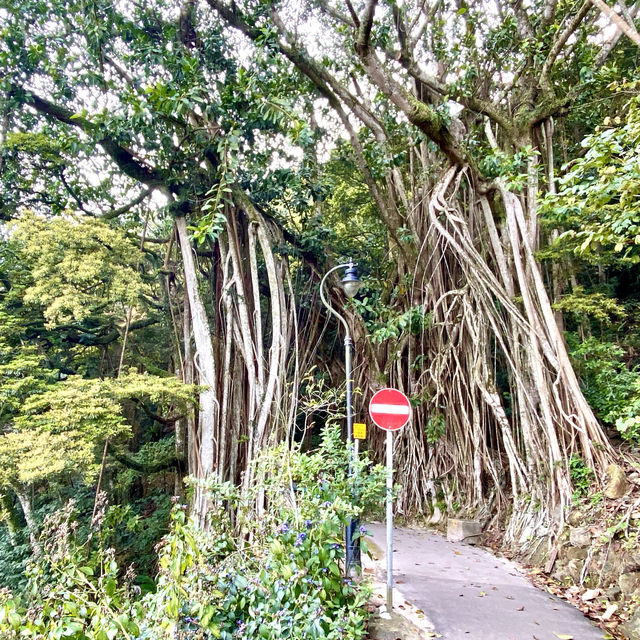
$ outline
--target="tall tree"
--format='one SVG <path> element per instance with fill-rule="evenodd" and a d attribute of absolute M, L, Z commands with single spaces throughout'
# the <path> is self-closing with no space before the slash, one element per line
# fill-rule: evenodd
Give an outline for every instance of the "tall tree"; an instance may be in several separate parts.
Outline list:
<path fill-rule="evenodd" d="M 389 246 L 395 257 L 396 302 L 402 313 L 416 306 L 432 315 L 431 329 L 410 330 L 380 358 L 386 383 L 396 384 L 423 402 L 401 442 L 403 464 L 412 479 L 405 484 L 404 504 L 419 504 L 438 481 L 449 500 L 466 495 L 467 506 L 479 506 L 491 497 L 503 504 L 508 492 L 519 506 L 510 525 L 511 536 L 562 511 L 571 494 L 568 460 L 577 454 L 601 474 L 613 455 L 609 442 L 582 393 L 574 373 L 535 252 L 542 242 L 538 220 L 539 192 L 555 190 L 554 126 L 577 106 L 590 81 L 583 70 L 598 53 L 587 37 L 599 28 L 590 2 L 551 3 L 462 2 L 452 6 L 437 2 L 346 2 L 346 6 L 326 0 L 306 4 L 303 11 L 292 11 L 282 3 L 261 4 L 208 0 L 208 4 L 227 22 L 260 47 L 265 39 L 303 75 L 329 104 L 348 135 L 358 167 L 387 230 Z M 443 415 L 447 431 L 437 445 L 425 448 L 425 433 Z M 562 291 L 561 273 L 555 273 L 554 291 Z M 370 386 L 378 375 L 374 367 L 367 379 Z"/>
<path fill-rule="evenodd" d="M 41 219 L 74 211 L 138 235 L 143 253 L 153 256 L 160 246 L 165 260 L 146 276 L 159 278 L 166 290 L 165 310 L 174 323 L 176 373 L 185 381 L 199 384 L 200 400 L 197 414 L 176 421 L 178 447 L 186 441 L 190 474 L 203 481 L 215 472 L 220 478 L 251 483 L 252 461 L 281 423 L 279 411 L 289 414 L 285 383 L 294 315 L 286 258 L 275 252 L 284 241 L 279 223 L 257 207 L 236 187 L 236 168 L 259 130 L 285 135 L 284 118 L 273 113 L 287 111 L 283 104 L 246 101 L 251 92 L 257 93 L 256 70 L 250 71 L 230 56 L 221 24 L 188 0 L 178 7 L 162 1 L 138 8 L 110 2 L 54 2 L 39 4 L 28 1 L 0 4 L 5 22 L 0 50 L 5 70 L 1 79 L 3 123 L 3 216 L 8 220 L 30 206 Z M 206 491 L 197 485 L 193 508 L 203 526 L 206 522 Z M 122 339 L 134 325 L 129 304 Z M 74 266 L 59 264 L 59 272 Z M 72 276 L 60 272 L 63 283 Z M 243 168 L 255 172 L 247 160 Z"/>

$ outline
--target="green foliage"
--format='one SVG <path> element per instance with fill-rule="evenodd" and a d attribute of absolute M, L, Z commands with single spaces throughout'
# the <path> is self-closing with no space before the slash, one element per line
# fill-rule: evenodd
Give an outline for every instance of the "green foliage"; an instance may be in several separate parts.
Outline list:
<path fill-rule="evenodd" d="M 418 335 L 430 326 L 431 314 L 420 305 L 416 305 L 404 311 L 398 312 L 389 306 L 382 304 L 378 296 L 374 293 L 365 289 L 363 296 L 353 300 L 356 307 L 365 320 L 366 325 L 370 332 L 370 338 L 374 344 L 379 344 L 389 340 L 397 340 L 404 335 Z"/>
<path fill-rule="evenodd" d="M 582 458 L 574 454 L 569 460 L 569 469 L 571 481 L 574 488 L 573 499 L 575 501 L 584 496 L 588 495 L 590 487 L 594 479 L 594 471 L 587 466 Z"/>
<path fill-rule="evenodd" d="M 106 544 L 116 550 L 119 564 L 133 565 L 137 574 L 134 582 L 142 588 L 143 592 L 156 590 L 152 577 L 157 569 L 157 557 L 154 546 L 169 532 L 172 498 L 165 492 L 157 489 L 138 500 L 131 500 L 126 493 L 120 504 L 110 504 L 106 511 L 102 529 L 102 537 Z"/>
<path fill-rule="evenodd" d="M 141 616 L 140 606 L 131 599 L 131 573 L 121 581 L 113 549 L 107 549 L 102 543 L 99 529 L 101 514 L 94 523 L 94 532 L 83 544 L 78 543 L 76 535 L 77 524 L 72 520 L 73 503 L 69 502 L 67 507 L 45 521 L 40 541 L 40 551 L 27 570 L 28 586 L 24 596 L 18 597 L 4 591 L 0 603 L 0 631 L 5 639 L 30 637 L 45 640 L 68 638 L 75 640 L 93 640 L 134 639 L 140 632 L 135 620 Z"/>
<path fill-rule="evenodd" d="M 27 563 L 31 558 L 32 554 L 32 550 L 26 530 L 20 529 L 14 539 L 10 538 L 8 527 L 4 526 L 0 526 L 0 592 L 3 588 L 7 588 L 14 592 L 20 592 L 25 586 L 26 581 L 25 572 Z"/>
<path fill-rule="evenodd" d="M 212 519 L 213 531 L 210 537 L 203 539 L 198 531 L 179 516 L 180 541 L 174 542 L 170 536 L 172 551 L 161 563 L 163 569 L 156 594 L 149 596 L 151 610 L 164 613 L 164 618 L 146 637 L 158 637 L 159 629 L 178 634 L 190 631 L 201 638 L 266 638 L 360 638 L 363 634 L 365 591 L 350 580 L 343 578 L 340 564 L 343 553 L 342 531 L 350 516 L 382 498 L 384 470 L 377 468 L 367 475 L 365 461 L 360 465 L 357 484 L 358 506 L 352 504 L 351 487 L 346 475 L 347 453 L 336 428 L 325 429 L 323 443 L 317 453 L 304 455 L 281 446 L 265 453 L 256 473 L 265 480 L 247 500 L 239 504 L 238 528 L 252 539 L 251 555 L 244 553 L 241 544 L 231 537 L 231 527 L 223 506 L 224 500 L 238 504 L 239 496 L 228 484 L 209 483 L 212 503 L 219 506 Z M 269 509 L 258 518 L 248 506 L 264 490 Z M 180 596 L 185 591 L 192 597 L 188 599 Z"/>
<path fill-rule="evenodd" d="M 489 153 L 483 154 L 479 167 L 487 178 L 503 178 L 506 186 L 510 189 L 516 191 L 520 191 L 527 185 L 527 166 L 529 158 L 540 153 L 528 145 L 512 155 L 497 149 L 492 149 Z"/>
<path fill-rule="evenodd" d="M 635 389 L 639 379 L 638 371 L 628 369 L 624 361 L 624 350 L 614 343 L 602 342 L 593 337 L 576 344 L 571 351 L 572 360 L 582 383 L 586 398 L 601 420 L 612 425 L 617 423 L 621 416 L 626 414 L 630 417 L 631 405 L 636 404 L 632 400 L 636 393 Z"/>
<path fill-rule="evenodd" d="M 24 299 L 27 304 L 34 303 L 42 306 L 45 319 L 50 326 L 62 323 L 82 320 L 102 309 L 106 308 L 123 320 L 126 316 L 124 308 L 139 306 L 139 297 L 149 293 L 149 286 L 143 282 L 137 266 L 140 256 L 140 250 L 123 232 L 101 221 L 84 218 L 76 219 L 68 217 L 51 220 L 32 214 L 24 214 L 15 227 L 13 237 L 20 248 L 26 264 L 30 265 L 32 282 L 25 292 Z"/>
<path fill-rule="evenodd" d="M 626 404 L 621 406 L 615 414 L 615 427 L 623 439 L 632 442 L 636 445 L 640 445 L 640 376 L 636 376 L 629 391 L 629 399 Z"/>
<path fill-rule="evenodd" d="M 437 443 L 444 435 L 446 431 L 446 420 L 444 414 L 438 413 L 429 418 L 425 427 L 425 433 L 427 442 L 431 444 Z"/>
<path fill-rule="evenodd" d="M 349 453 L 340 439 L 338 427 L 325 428 L 322 446 L 312 455 L 281 447 L 265 451 L 255 472 L 264 480 L 242 499 L 236 487 L 210 479 L 207 484 L 211 502 L 210 531 L 205 533 L 188 518 L 185 505 L 175 505 L 171 517 L 171 529 L 158 548 L 158 573 L 154 590 L 140 596 L 131 567 L 123 575 L 108 542 L 124 526 L 135 530 L 136 525 L 127 509 L 109 508 L 102 501 L 88 536 L 81 543 L 70 505 L 47 520 L 40 541 L 41 550 L 28 569 L 28 585 L 23 597 L 4 591 L 0 597 L 0 630 L 3 638 L 35 637 L 40 639 L 109 640 L 116 638 L 146 640 L 263 638 L 267 640 L 321 638 L 335 640 L 364 638 L 367 586 L 342 577 L 343 529 L 349 518 L 378 503 L 384 494 L 384 468 L 371 468 L 364 455 L 357 467 L 356 504 L 346 470 Z M 257 517 L 253 507 L 259 494 L 266 499 L 270 509 Z"/>
<path fill-rule="evenodd" d="M 115 379 L 85 379 L 79 376 L 71 376 L 25 398 L 19 412 L 15 415 L 6 432 L 0 435 L 0 483 L 7 484 L 14 482 L 29 484 L 41 481 L 66 471 L 81 474 L 88 480 L 97 472 L 96 448 L 108 438 L 112 439 L 128 435 L 131 429 L 123 414 L 123 404 L 132 400 L 146 401 L 161 408 L 170 404 L 184 408 L 195 400 L 193 387 L 181 383 L 178 379 L 141 374 L 132 369 Z"/>
<path fill-rule="evenodd" d="M 607 256 L 609 260 L 637 262 L 640 258 L 638 247 L 640 243 L 640 170 L 637 151 L 640 140 L 640 98 L 634 97 L 628 102 L 625 117 L 605 118 L 603 125 L 583 140 L 582 145 L 587 151 L 583 156 L 569 163 L 560 181 L 560 188 L 557 195 L 548 195 L 541 211 L 549 224 L 564 230 L 557 242 L 559 246 L 588 260 L 601 261 Z M 621 88 L 635 90 L 634 86 Z"/>
<path fill-rule="evenodd" d="M 578 320 L 586 320 L 593 319 L 606 325 L 610 325 L 616 320 L 624 319 L 627 316 L 624 307 L 611 297 L 599 292 L 586 293 L 583 287 L 579 285 L 573 288 L 572 293 L 564 295 L 560 300 L 553 305 L 554 309 L 572 313 L 576 316 Z"/>

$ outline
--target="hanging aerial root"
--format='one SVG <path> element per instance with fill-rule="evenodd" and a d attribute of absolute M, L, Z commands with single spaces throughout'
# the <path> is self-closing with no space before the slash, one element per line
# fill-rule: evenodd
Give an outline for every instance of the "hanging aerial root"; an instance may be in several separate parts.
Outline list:
<path fill-rule="evenodd" d="M 518 515 L 511 520 L 510 535 L 515 539 L 525 529 L 537 528 L 547 519 L 560 518 L 572 492 L 567 461 L 576 453 L 601 472 L 611 458 L 611 446 L 583 396 L 572 369 L 526 232 L 527 228 L 520 200 L 504 188 L 501 192 L 507 222 L 499 228 L 487 197 L 476 198 L 469 184 L 465 201 L 459 197 L 462 173 L 453 166 L 444 172 L 427 201 L 429 227 L 420 241 L 412 294 L 432 317 L 431 327 L 410 343 L 407 352 L 422 356 L 427 369 L 395 376 L 389 368 L 389 382 L 429 401 L 416 408 L 414 420 L 424 429 L 434 415 L 444 414 L 447 429 L 441 438 L 428 447 L 427 466 L 432 477 L 413 479 L 403 493 L 414 497 L 417 487 L 453 487 L 462 508 L 476 509 L 491 496 L 499 497 L 495 502 L 505 506 L 504 492 L 509 491 L 512 506 L 519 505 Z M 413 463 L 421 458 L 416 452 L 425 447 L 424 433 L 415 430 L 403 436 L 402 454 Z"/>

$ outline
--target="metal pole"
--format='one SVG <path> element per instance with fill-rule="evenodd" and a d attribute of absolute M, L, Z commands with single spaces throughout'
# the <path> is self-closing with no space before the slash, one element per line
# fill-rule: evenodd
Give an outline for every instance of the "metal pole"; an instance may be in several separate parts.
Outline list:
<path fill-rule="evenodd" d="M 353 423 L 352 406 L 352 376 L 351 372 L 352 366 L 352 356 L 351 352 L 352 344 L 352 340 L 348 331 L 344 340 L 345 352 L 345 365 L 346 387 L 346 410 L 347 432 L 347 442 L 350 447 L 353 443 L 353 432 L 352 427 Z M 349 475 L 353 473 L 352 457 L 350 454 L 349 465 Z"/>
<path fill-rule="evenodd" d="M 353 420 L 352 397 L 353 386 L 352 373 L 352 340 L 348 331 L 344 341 L 345 349 L 346 400 L 347 441 L 349 448 L 348 477 L 355 480 L 354 473 L 357 461 L 357 452 L 353 436 Z M 351 576 L 353 572 L 359 570 L 361 565 L 360 540 L 354 537 L 359 527 L 359 519 L 351 518 L 346 528 L 345 535 L 345 570 L 347 576 Z M 352 484 L 353 498 L 355 503 L 357 496 Z"/>
<path fill-rule="evenodd" d="M 386 446 L 386 465 L 387 469 L 386 490 L 386 518 L 387 540 L 387 610 L 391 614 L 393 606 L 393 514 L 392 503 L 393 481 L 393 431 L 387 431 Z"/>
<path fill-rule="evenodd" d="M 334 267 L 327 272 L 320 283 L 320 297 L 326 308 L 338 319 L 345 329 L 345 356 L 347 423 L 347 442 L 350 447 L 348 470 L 348 478 L 352 478 L 354 463 L 353 432 L 352 394 L 351 353 L 352 341 L 347 322 L 329 303 L 324 294 L 324 284 L 330 274 L 338 269 L 352 266 L 352 263 L 346 263 Z M 361 564 L 360 539 L 353 540 L 353 536 L 358 529 L 359 524 L 357 519 L 351 518 L 345 529 L 345 572 L 347 576 L 351 576 L 356 566 L 359 570 Z"/>

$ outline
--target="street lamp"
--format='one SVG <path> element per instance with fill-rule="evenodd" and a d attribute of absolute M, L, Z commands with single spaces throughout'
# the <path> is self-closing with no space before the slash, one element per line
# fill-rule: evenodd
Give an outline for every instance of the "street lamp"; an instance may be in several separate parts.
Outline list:
<path fill-rule="evenodd" d="M 320 286 L 320 293 L 321 299 L 326 308 L 338 319 L 343 326 L 345 331 L 344 345 L 345 349 L 346 400 L 347 410 L 346 414 L 347 428 L 347 441 L 350 446 L 350 452 L 348 475 L 350 479 L 358 453 L 357 449 L 358 441 L 353 444 L 352 378 L 352 348 L 353 342 L 350 334 L 348 325 L 344 318 L 331 307 L 324 294 L 324 284 L 329 275 L 338 269 L 345 268 L 345 276 L 341 281 L 341 285 L 346 295 L 351 298 L 355 295 L 362 284 L 358 277 L 354 263 L 350 259 L 349 263 L 338 265 L 329 270 L 322 279 Z M 347 576 L 351 575 L 355 568 L 359 568 L 361 564 L 359 539 L 354 540 L 354 535 L 358 527 L 358 518 L 351 518 L 347 526 L 345 534 L 345 570 Z"/>

